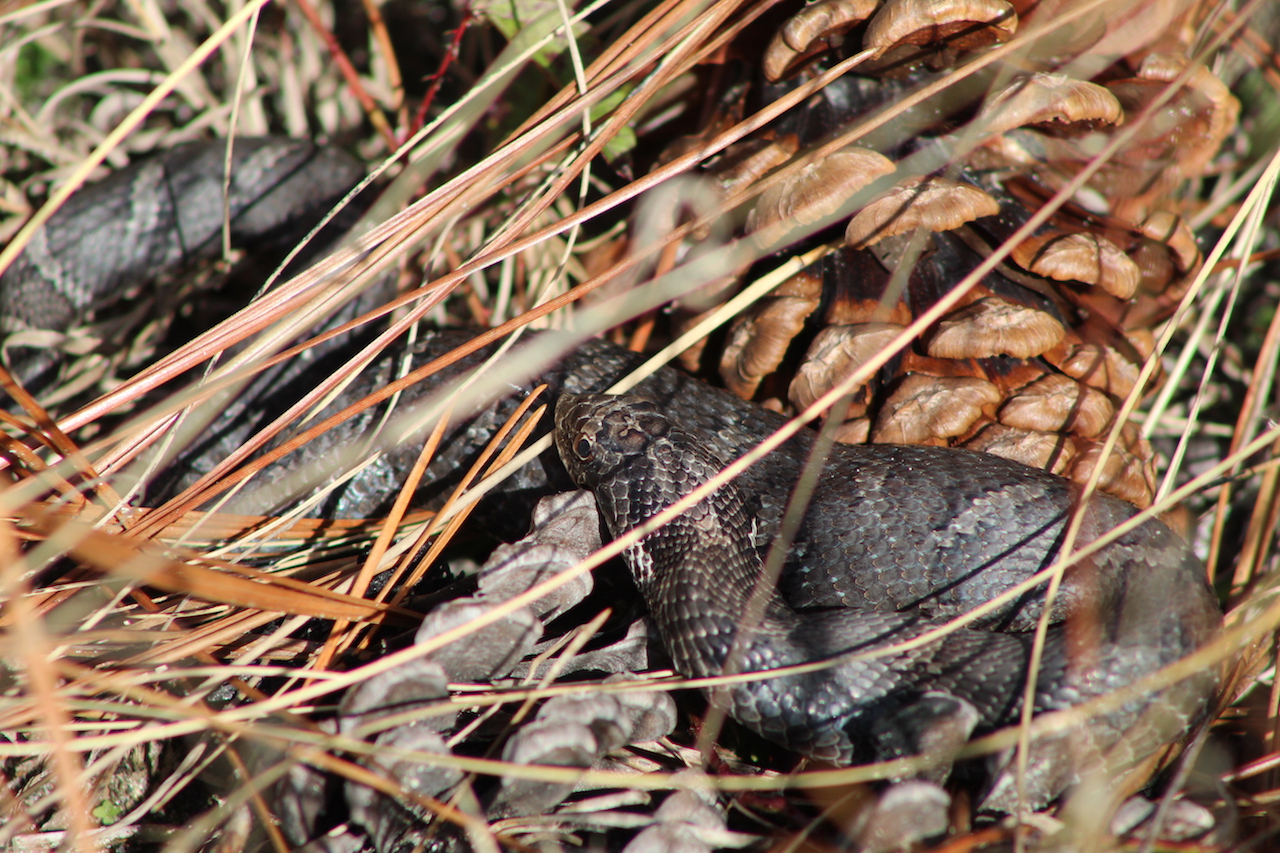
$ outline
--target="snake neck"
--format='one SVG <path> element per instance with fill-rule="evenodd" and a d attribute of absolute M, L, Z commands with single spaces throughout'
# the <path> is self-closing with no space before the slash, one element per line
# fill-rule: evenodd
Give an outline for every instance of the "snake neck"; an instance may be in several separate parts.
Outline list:
<path fill-rule="evenodd" d="M 668 645 L 678 670 L 692 677 L 712 676 L 737 669 L 732 659 L 755 643 L 789 634 L 797 617 L 784 602 L 772 583 L 760 583 L 763 566 L 753 543 L 754 526 L 737 483 L 728 482 L 625 551 L 624 558 L 648 608 L 668 636 L 698 636 L 699 642 Z M 615 538 L 640 525 L 688 495 L 720 472 L 724 463 L 702 445 L 696 435 L 673 429 L 630 469 L 623 488 L 611 488 L 597 493 L 606 523 Z M 675 476 L 663 476 L 663 472 L 680 472 Z"/>
<path fill-rule="evenodd" d="M 799 618 L 785 603 L 772 584 L 759 582 L 763 568 L 755 546 L 756 522 L 738 480 L 725 483 L 625 550 L 623 556 L 679 671 L 688 676 L 721 674 L 733 654 L 790 634 Z M 556 443 L 572 477 L 595 494 L 605 525 L 613 538 L 620 537 L 677 504 L 717 476 L 726 462 L 709 447 L 703 434 L 674 425 L 650 399 L 572 394 L 562 396 L 556 411 Z"/>

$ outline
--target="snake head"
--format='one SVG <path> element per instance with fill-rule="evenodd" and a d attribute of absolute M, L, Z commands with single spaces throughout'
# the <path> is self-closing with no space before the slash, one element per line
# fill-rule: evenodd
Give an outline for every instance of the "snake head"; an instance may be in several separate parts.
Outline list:
<path fill-rule="evenodd" d="M 647 452 L 652 442 L 666 435 L 671 424 L 652 399 L 646 397 L 593 394 L 561 394 L 555 412 L 555 440 L 560 455 L 571 477 L 580 485 L 591 488 Z"/>

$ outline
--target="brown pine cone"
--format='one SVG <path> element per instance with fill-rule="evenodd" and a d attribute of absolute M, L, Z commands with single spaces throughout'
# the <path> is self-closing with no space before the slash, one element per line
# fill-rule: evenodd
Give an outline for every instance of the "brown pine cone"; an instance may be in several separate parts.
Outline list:
<path fill-rule="evenodd" d="M 1152 328 L 1170 315 L 1201 265 L 1201 253 L 1184 218 L 1194 204 L 1187 186 L 1208 173 L 1240 107 L 1223 83 L 1190 56 L 1188 19 L 1141 7 L 1143 22 L 1079 18 L 1019 54 L 1009 53 L 893 120 L 912 129 L 910 138 L 867 136 L 816 159 L 814 149 L 838 145 L 887 104 L 1005 43 L 1014 32 L 1070 15 L 1071 3 L 944 2 L 828 0 L 798 9 L 775 30 L 764 53 L 763 71 L 724 87 L 714 127 L 863 51 L 854 69 L 706 167 L 726 190 L 771 175 L 745 221 L 745 232 L 766 258 L 741 277 L 744 284 L 792 252 L 824 243 L 832 250 L 733 320 L 717 368 L 728 388 L 787 412 L 803 409 L 881 351 L 1000 248 L 1004 258 L 864 384 L 857 388 L 841 440 L 964 446 L 1006 456 L 1085 482 L 1100 462 L 1102 444 L 1115 428 L 1121 433 L 1103 468 L 1099 487 L 1145 507 L 1156 491 L 1153 452 L 1134 425 L 1115 421 L 1153 347 Z M 688 327 L 708 309 L 706 302 L 678 313 L 677 325 Z M 1025 236 L 1016 233 L 1048 204 L 1053 211 Z M 686 366 L 715 359 L 699 350 L 686 355 Z M 1071 184 L 1097 157 L 1101 164 L 1078 186 Z M 1159 384 L 1157 372 L 1141 388 L 1147 394 Z M 721 287 L 718 302 L 735 291 Z"/>

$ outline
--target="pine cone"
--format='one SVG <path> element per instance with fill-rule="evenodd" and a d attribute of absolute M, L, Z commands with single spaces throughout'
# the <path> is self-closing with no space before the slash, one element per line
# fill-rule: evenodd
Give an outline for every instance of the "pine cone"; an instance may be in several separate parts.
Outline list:
<path fill-rule="evenodd" d="M 728 388 L 788 412 L 804 408 L 872 358 L 1002 246 L 1007 256 L 856 392 L 840 440 L 966 446 L 1036 465 L 1084 482 L 1101 460 L 1102 444 L 1113 429 L 1121 430 L 1100 479 L 1100 487 L 1144 507 L 1156 491 L 1153 452 L 1134 425 L 1115 421 L 1153 347 L 1152 327 L 1170 315 L 1202 262 L 1186 219 L 1189 183 L 1207 173 L 1240 108 L 1224 84 L 1191 58 L 1187 21 L 1144 5 L 1118 20 L 1069 24 L 1023 53 L 1011 53 L 893 121 L 915 127 L 910 138 L 846 145 L 818 160 L 811 155 L 913 89 L 1005 43 L 1016 31 L 1070 14 L 1071 4 L 978 2 L 828 0 L 803 7 L 778 27 L 764 51 L 763 74 L 723 86 L 715 127 L 757 101 L 765 103 L 860 51 L 869 58 L 706 168 L 725 187 L 779 175 L 755 202 L 744 228 L 761 253 L 778 253 L 742 276 L 744 283 L 791 252 L 827 243 L 833 250 L 734 320 L 718 362 Z M 1026 237 L 1016 233 L 1062 191 L 1067 197 Z M 962 91 L 977 81 L 990 89 L 964 104 Z M 1079 187 L 1068 187 L 1097 157 L 1102 163 Z M 677 323 L 691 326 L 695 312 L 687 309 Z M 1158 373 L 1144 383 L 1142 394 L 1156 388 Z"/>

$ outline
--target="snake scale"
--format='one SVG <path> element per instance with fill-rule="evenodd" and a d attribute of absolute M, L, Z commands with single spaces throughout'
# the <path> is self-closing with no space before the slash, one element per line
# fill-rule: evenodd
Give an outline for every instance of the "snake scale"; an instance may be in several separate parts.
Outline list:
<path fill-rule="evenodd" d="M 815 438 L 804 431 L 625 554 L 676 668 L 689 677 L 764 670 L 882 647 L 917 635 L 970 610 L 1054 563 L 1080 491 L 1063 479 L 988 455 L 928 447 L 834 446 L 784 559 L 777 587 L 762 594 L 758 616 L 744 626 L 754 587 Z M 597 340 L 580 343 L 553 364 L 512 377 L 453 427 L 423 480 L 423 502 L 447 490 L 532 385 L 545 382 L 559 399 L 557 443 L 573 480 L 595 492 L 608 532 L 618 536 L 674 502 L 779 428 L 784 418 L 668 368 L 639 383 L 636 397 L 595 397 L 637 364 L 640 357 Z M 970 625 L 924 646 L 808 672 L 736 684 L 718 699 L 744 725 L 807 755 L 845 763 L 908 754 L 1017 721 L 1034 631 L 1046 603 L 1043 584 Z M 137 277 L 204 251 L 221 222 L 221 146 L 181 149 L 111 177 L 59 213 L 0 284 L 4 329 L 66 328 Z M 1198 561 L 1172 531 L 1151 519 L 1068 570 L 1054 599 L 1034 700 L 1036 712 L 1067 708 L 1131 684 L 1203 646 L 1221 624 L 1221 613 Z M 1218 676 L 1209 670 L 1103 712 L 1067 735 L 1036 740 L 1026 776 L 1026 803 L 1041 804 L 1059 793 L 1079 774 L 1081 749 L 1114 750 L 1135 760 L 1185 733 L 1204 714 Z M 245 234 L 280 229 L 309 200 L 334 198 L 354 180 L 350 161 L 300 143 L 266 140 L 239 144 L 229 209 Z M 301 395 L 321 364 L 266 373 L 152 482 L 149 501 L 178 493 Z M 348 420 L 273 466 L 223 509 L 248 513 L 279 512 L 311 488 L 292 475 L 309 465 L 321 469 L 328 456 L 363 441 L 380 417 L 376 408 Z M 368 516 L 387 508 L 419 449 L 404 441 L 329 494 L 321 510 L 336 517 Z M 335 412 L 388 381 L 405 353 L 418 367 L 469 339 L 466 333 L 430 332 L 379 357 L 328 405 Z M 552 452 L 508 479 L 502 496 L 525 500 L 573 484 Z M 1135 514 L 1132 505 L 1096 494 L 1084 509 L 1078 545 L 1085 545 Z M 492 349 L 481 350 L 406 391 L 399 405 L 411 408 L 479 364 Z M 1012 773 L 994 772 L 984 805 L 1010 812 L 1017 802 Z M 27 378 L 51 368 L 38 351 Z M 504 365 L 526 365 L 519 353 L 505 357 Z"/>

